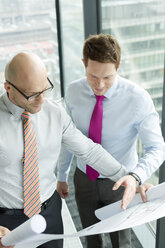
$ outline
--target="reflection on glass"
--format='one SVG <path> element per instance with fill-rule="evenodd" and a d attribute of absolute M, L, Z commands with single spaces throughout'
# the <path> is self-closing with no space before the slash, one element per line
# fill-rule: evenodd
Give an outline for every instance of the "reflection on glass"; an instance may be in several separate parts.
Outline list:
<path fill-rule="evenodd" d="M 23 51 L 33 52 L 39 56 L 43 61 L 47 67 L 48 75 L 51 80 L 54 84 L 55 88 L 52 92 L 52 97 L 58 98 L 61 96 L 60 87 L 59 75 L 58 54 L 58 49 L 56 33 L 56 26 L 55 5 L 54 0 L 23 0 L 25 1 L 17 0 L 13 1 L 7 0 L 0 0 L 0 64 L 0 81 L 2 82 L 4 79 L 4 74 L 3 74 L 6 63 L 17 53 Z M 0 88 L 0 94 L 3 90 L 2 84 Z"/>
<path fill-rule="evenodd" d="M 137 83 L 143 87 L 148 91 L 152 98 L 161 120 L 162 104 L 162 93 L 163 81 L 164 63 L 165 41 L 165 0 L 146 0 L 142 1 L 138 0 L 137 1 L 127 0 L 102 0 L 102 22 L 103 32 L 112 34 L 120 43 L 122 50 L 122 55 L 121 66 L 119 71 L 120 75 L 129 79 Z M 156 184 L 158 183 L 158 170 L 150 180 L 151 183 Z M 139 156 L 143 155 L 143 149 L 142 144 L 138 141 L 138 148 Z"/>
<path fill-rule="evenodd" d="M 123 76 L 134 81 L 146 89 L 152 97 L 156 108 L 161 117 L 162 96 L 163 76 L 164 61 L 165 41 L 165 4 L 164 0 L 140 1 L 123 0 L 123 1 L 102 0 L 103 33 L 110 33 L 118 39 L 122 48 L 122 56 L 121 65 L 119 73 Z M 142 154 L 141 146 L 139 143 L 139 154 Z"/>
<path fill-rule="evenodd" d="M 80 78 L 84 73 L 83 67 L 81 61 L 82 55 L 82 51 L 84 39 L 83 21 L 83 17 L 82 2 L 81 0 L 62 0 L 61 2 L 60 0 L 61 6 L 61 13 L 62 33 L 64 57 L 64 75 L 65 87 L 71 82 L 76 79 Z"/>

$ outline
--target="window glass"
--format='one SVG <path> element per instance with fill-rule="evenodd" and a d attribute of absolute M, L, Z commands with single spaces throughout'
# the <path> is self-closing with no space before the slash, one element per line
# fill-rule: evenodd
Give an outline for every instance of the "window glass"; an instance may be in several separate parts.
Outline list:
<path fill-rule="evenodd" d="M 47 67 L 48 75 L 50 79 L 53 83 L 55 87 L 52 93 L 52 97 L 59 98 L 61 97 L 60 87 L 58 57 L 58 51 L 56 25 L 55 5 L 54 0 L 34 0 L 36 1 L 28 0 L 0 0 L 0 64 L 0 81 L 3 82 L 4 80 L 4 71 L 6 63 L 17 53 L 22 51 L 33 52 L 39 56 L 43 61 Z M 0 93 L 4 91 L 2 82 L 1 84 Z"/>
<path fill-rule="evenodd" d="M 70 82 L 83 76 L 84 74 L 83 66 L 81 61 L 82 55 L 82 51 L 84 39 L 83 18 L 82 1 L 80 0 L 62 0 L 61 2 L 60 0 L 61 10 L 61 15 L 62 33 L 64 61 L 64 74 L 65 88 Z"/>
<path fill-rule="evenodd" d="M 161 118 L 162 106 L 162 95 L 164 63 L 165 39 L 165 4 L 164 0 L 141 1 L 123 0 L 122 1 L 116 0 L 102 0 L 102 22 L 103 32 L 112 34 L 120 43 L 122 51 L 121 65 L 119 71 L 120 75 L 125 77 L 144 87 L 150 94 L 153 99 L 156 108 Z M 139 154 L 143 154 L 142 146 L 139 144 Z M 158 178 L 152 182 L 158 183 Z"/>
<path fill-rule="evenodd" d="M 129 79 L 142 86 L 148 91 L 152 98 L 156 108 L 160 116 L 160 120 L 161 122 L 162 108 L 162 104 L 164 64 L 165 40 L 165 0 L 147 0 L 143 1 L 139 0 L 135 1 L 129 0 L 102 0 L 102 21 L 103 33 L 108 33 L 113 35 L 120 43 L 122 50 L 121 65 L 119 71 L 120 75 Z M 158 170 L 151 178 L 149 181 L 154 184 L 158 184 L 158 178 L 159 174 Z M 143 147 L 139 140 L 137 145 L 139 156 L 140 158 L 143 154 Z M 155 229 L 155 224 L 153 224 L 153 225 Z"/>

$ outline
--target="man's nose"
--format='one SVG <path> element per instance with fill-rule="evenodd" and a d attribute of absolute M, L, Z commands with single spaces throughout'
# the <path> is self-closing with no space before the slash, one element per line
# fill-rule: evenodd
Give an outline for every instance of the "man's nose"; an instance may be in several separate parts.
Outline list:
<path fill-rule="evenodd" d="M 99 78 L 97 83 L 97 87 L 102 88 L 104 87 L 104 80 L 101 78 Z"/>
<path fill-rule="evenodd" d="M 35 100 L 40 103 L 43 103 L 44 101 L 44 94 L 43 93 L 39 95 L 38 95 Z"/>

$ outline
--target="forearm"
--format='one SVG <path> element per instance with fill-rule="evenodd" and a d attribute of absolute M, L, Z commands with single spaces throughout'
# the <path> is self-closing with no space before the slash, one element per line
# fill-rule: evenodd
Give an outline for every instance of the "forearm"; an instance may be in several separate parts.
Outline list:
<path fill-rule="evenodd" d="M 73 154 L 72 154 L 63 147 L 63 144 L 62 146 L 59 159 L 58 164 L 58 168 L 57 175 L 58 181 L 65 182 L 67 181 L 70 170 L 72 163 L 73 158 Z"/>
<path fill-rule="evenodd" d="M 122 165 L 112 156 L 100 145 L 93 142 L 89 139 L 87 138 L 83 135 L 82 137 L 81 135 L 81 148 L 77 145 L 74 150 L 70 150 L 74 147 L 72 145 L 71 149 L 67 144 L 67 149 L 74 153 L 75 157 L 76 156 L 84 162 L 84 164 L 88 164 L 95 169 L 102 175 L 114 181 L 118 180 L 121 177 L 128 174 L 127 170 L 126 170 L 125 166 Z"/>
<path fill-rule="evenodd" d="M 137 165 L 132 171 L 137 174 L 140 178 L 143 184 L 147 179 L 151 177 L 151 176 L 160 166 L 163 163 L 164 159 L 164 150 L 162 149 L 150 149 L 145 154 L 140 160 Z"/>
<path fill-rule="evenodd" d="M 116 181 L 120 178 L 128 174 L 128 172 L 125 167 L 126 166 L 121 165 L 113 156 L 106 151 L 104 150 L 101 151 L 102 147 L 98 147 L 96 152 L 95 161 L 94 159 L 93 163 L 89 163 L 91 167 L 92 167 L 98 171 L 99 173 L 107 178 L 109 178 L 114 181 Z M 99 154 L 100 151 L 101 153 L 100 157 L 98 156 Z"/>

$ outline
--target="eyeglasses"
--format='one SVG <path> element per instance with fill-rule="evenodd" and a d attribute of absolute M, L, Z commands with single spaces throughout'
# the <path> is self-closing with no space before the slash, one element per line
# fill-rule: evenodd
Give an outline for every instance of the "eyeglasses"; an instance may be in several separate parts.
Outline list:
<path fill-rule="evenodd" d="M 31 95 L 32 96 L 28 96 L 26 95 L 13 84 L 7 80 L 5 81 L 8 83 L 12 86 L 23 96 L 24 96 L 24 99 L 25 97 L 27 101 L 33 101 L 37 99 L 41 94 L 45 94 L 51 92 L 54 87 L 53 83 L 52 83 L 48 77 L 47 78 L 47 79 L 50 85 L 50 87 L 49 87 L 44 90 Z"/>

